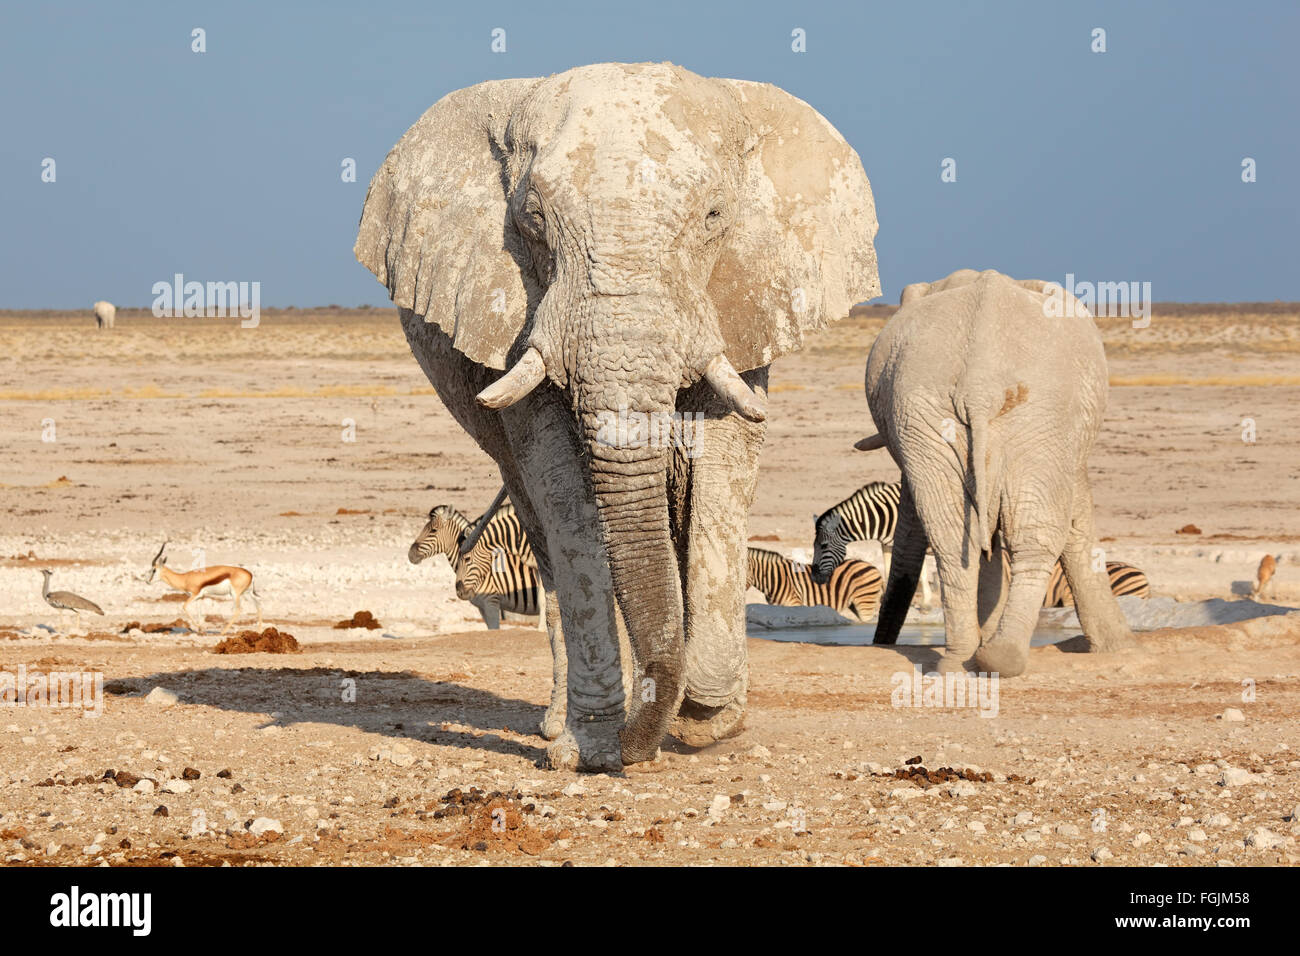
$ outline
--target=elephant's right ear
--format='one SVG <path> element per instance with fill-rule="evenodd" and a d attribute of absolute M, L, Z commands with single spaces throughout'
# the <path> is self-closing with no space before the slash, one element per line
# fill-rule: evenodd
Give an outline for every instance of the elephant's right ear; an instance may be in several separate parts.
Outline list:
<path fill-rule="evenodd" d="M 727 356 L 738 371 L 748 371 L 802 347 L 805 334 L 847 316 L 852 305 L 881 294 L 874 242 L 878 224 L 870 184 L 858 155 L 830 123 L 807 103 L 770 84 L 728 79 L 718 81 L 734 98 L 749 133 L 742 145 L 740 203 L 710 280 L 709 291 L 718 312 Z"/>
<path fill-rule="evenodd" d="M 356 256 L 387 288 L 395 306 L 412 310 L 450 335 L 456 348 L 474 361 L 493 369 L 504 369 L 507 353 L 524 328 L 528 313 L 528 293 L 521 270 L 529 256 L 510 222 L 502 145 L 507 124 L 518 106 L 540 79 L 496 80 L 453 92 L 435 103 L 401 138 L 372 179 L 363 208 L 354 251 Z"/>

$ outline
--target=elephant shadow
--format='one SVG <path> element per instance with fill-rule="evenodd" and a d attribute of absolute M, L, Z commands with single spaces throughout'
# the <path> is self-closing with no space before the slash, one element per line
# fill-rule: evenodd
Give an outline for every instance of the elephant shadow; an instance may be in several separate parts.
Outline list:
<path fill-rule="evenodd" d="M 524 758 L 543 767 L 546 748 L 504 738 L 500 732 L 536 735 L 546 707 L 523 700 L 508 698 L 452 681 L 437 681 L 409 671 L 360 671 L 326 667 L 304 668 L 245 667 L 159 672 L 146 677 L 107 681 L 105 697 L 141 697 L 156 685 L 177 693 L 183 703 L 204 705 L 227 711 L 274 715 L 256 729 L 305 723 L 321 723 L 354 728 L 370 734 Z"/>

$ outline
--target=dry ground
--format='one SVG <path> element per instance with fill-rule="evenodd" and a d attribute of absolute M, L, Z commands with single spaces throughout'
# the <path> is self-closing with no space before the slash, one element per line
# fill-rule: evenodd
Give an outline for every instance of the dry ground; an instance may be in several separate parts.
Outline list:
<path fill-rule="evenodd" d="M 94 331 L 87 314 L 0 314 L 0 666 L 102 670 L 112 692 L 99 719 L 52 710 L 0 710 L 0 854 L 14 862 L 322 861 L 761 862 L 1089 862 L 1094 851 L 1107 862 L 1294 862 L 1300 639 L 1296 621 L 1145 637 L 1142 650 L 1104 658 L 1036 649 L 1030 675 L 1003 685 L 996 719 L 960 709 L 891 707 L 892 676 L 932 652 L 752 643 L 751 713 L 743 736 L 698 753 L 672 751 L 664 773 L 623 778 L 558 775 L 537 767 L 544 746 L 534 731 L 548 687 L 545 642 L 536 631 L 482 632 L 449 594 L 450 573 L 405 564 L 405 549 L 429 507 L 447 501 L 475 513 L 497 489 L 493 465 L 451 421 L 411 360 L 392 312 L 330 310 L 267 312 L 256 330 L 223 319 L 161 320 L 126 310 L 113 333 Z M 1102 319 L 1112 371 L 1111 408 L 1092 460 L 1099 530 L 1110 556 L 1144 566 L 1157 593 L 1198 598 L 1241 594 L 1263 553 L 1281 554 L 1276 600 L 1300 604 L 1300 417 L 1300 334 L 1296 306 L 1156 311 L 1149 330 Z M 811 516 L 870 479 L 896 479 L 887 456 L 853 454 L 850 443 L 871 429 L 860 385 L 867 350 L 888 309 L 873 309 L 818 336 L 773 368 L 772 420 L 750 531 L 787 550 L 811 545 Z M 250 564 L 267 596 L 268 622 L 308 639 L 302 655 L 211 656 L 216 637 L 121 637 L 125 622 L 172 621 L 179 607 L 138 580 L 164 535 L 180 557 Z M 56 583 L 101 601 L 95 641 L 49 637 L 56 618 L 40 600 L 38 567 L 55 566 Z M 363 607 L 400 624 L 387 638 L 331 631 L 328 624 Z M 929 788 L 889 776 L 916 755 L 927 769 L 979 767 Z M 127 772 L 163 784 L 189 766 L 201 774 L 184 793 L 137 792 Z M 469 797 L 470 815 L 448 811 L 445 794 L 501 791 L 498 831 L 489 802 Z M 278 819 L 283 837 L 252 836 L 246 822 Z M 143 701 L 155 685 L 181 695 L 171 708 Z M 339 700 L 345 678 L 356 680 L 356 703 Z M 1243 680 L 1254 681 L 1255 701 L 1243 702 Z M 1258 440 L 1241 440 L 1248 417 Z"/>

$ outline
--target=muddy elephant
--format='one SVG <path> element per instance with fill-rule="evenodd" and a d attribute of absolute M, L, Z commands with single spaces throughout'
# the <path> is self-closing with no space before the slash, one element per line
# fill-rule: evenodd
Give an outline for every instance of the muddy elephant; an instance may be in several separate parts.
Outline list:
<path fill-rule="evenodd" d="M 97 325 L 98 329 L 113 329 L 115 325 L 116 309 L 112 303 L 101 300 L 95 302 L 92 309 Z"/>
<path fill-rule="evenodd" d="M 1101 338 L 1088 311 L 1058 286 L 1035 280 L 1016 281 L 994 271 L 961 270 L 936 283 L 908 285 L 901 296 L 901 307 L 874 342 L 865 371 L 867 399 L 878 433 L 858 443 L 859 448 L 887 447 L 904 477 L 891 569 L 874 642 L 895 642 L 915 589 L 927 543 L 936 555 L 947 639 L 939 670 L 965 670 L 972 661 L 978 670 L 1012 677 L 1025 671 L 1030 641 L 1052 569 L 1059 556 L 1091 649 L 1113 649 L 1131 642 L 1131 635 L 1102 570 L 1093 570 L 1093 503 L 1085 463 L 1104 415 L 1109 380 Z M 1009 556 L 1009 584 L 998 547 Z"/>
<path fill-rule="evenodd" d="M 701 77 L 671 64 L 601 64 L 542 78 L 492 81 L 452 93 L 431 107 L 392 150 L 370 184 L 354 251 L 390 292 L 415 357 L 452 416 L 496 462 L 535 551 L 548 602 L 548 625 L 556 664 L 552 711 L 567 710 L 563 731 L 547 750 L 552 766 L 606 771 L 655 758 L 665 733 L 699 744 L 737 732 L 743 719 L 748 675 L 744 627 L 746 524 L 764 429 L 768 364 L 801 347 L 803 335 L 880 292 L 873 244 L 876 222 L 870 186 L 857 155 L 815 109 L 769 84 Z M 636 676 L 625 701 L 616 627 L 617 610 L 626 622 Z"/>

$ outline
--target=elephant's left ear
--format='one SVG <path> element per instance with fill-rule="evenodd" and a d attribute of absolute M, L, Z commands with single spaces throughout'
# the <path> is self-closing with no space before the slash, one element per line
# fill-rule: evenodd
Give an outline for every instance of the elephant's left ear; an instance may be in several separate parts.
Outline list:
<path fill-rule="evenodd" d="M 539 79 L 494 80 L 448 94 L 436 103 L 407 131 L 375 174 L 368 189 L 354 250 L 357 257 L 387 288 L 394 303 L 437 325 L 451 337 L 454 347 L 474 361 L 493 369 L 504 369 L 508 351 L 519 337 L 528 317 L 530 293 L 526 254 L 517 232 L 509 225 L 502 140 L 509 120 Z"/>
<path fill-rule="evenodd" d="M 708 289 L 720 316 L 727 357 L 741 371 L 768 364 L 776 357 L 802 348 L 804 333 L 846 316 L 853 305 L 882 294 L 873 242 L 878 226 L 870 184 L 858 156 L 835 128 L 812 107 L 771 84 L 719 79 L 734 94 L 751 132 L 744 146 L 739 202 Z"/>

